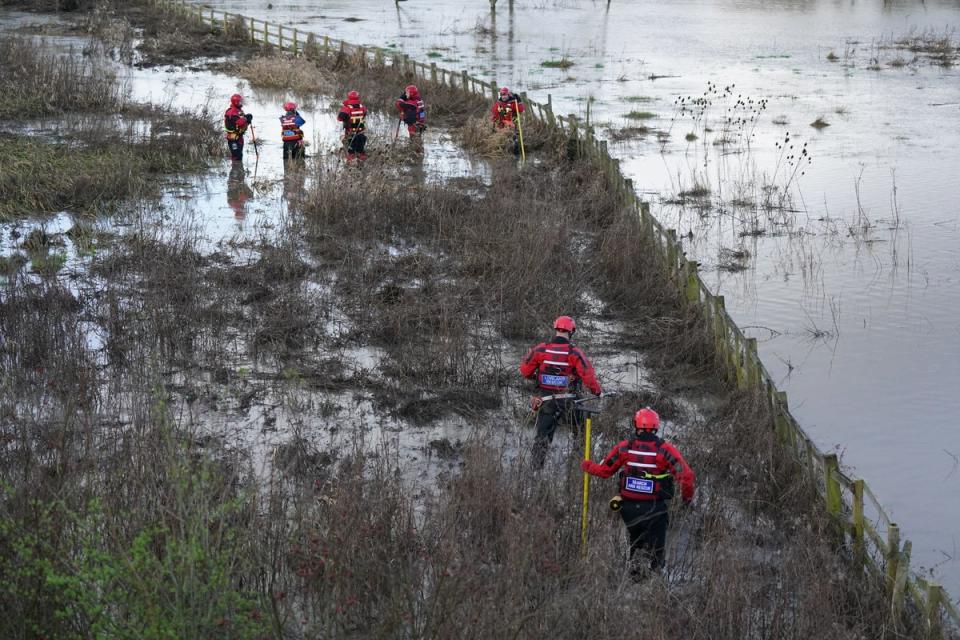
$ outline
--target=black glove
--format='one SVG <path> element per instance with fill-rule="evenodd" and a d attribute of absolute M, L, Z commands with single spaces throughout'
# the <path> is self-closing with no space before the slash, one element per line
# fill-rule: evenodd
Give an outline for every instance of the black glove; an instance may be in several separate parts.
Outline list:
<path fill-rule="evenodd" d="M 247 113 L 244 116 L 246 119 L 248 123 L 252 123 L 253 119 L 253 114 Z"/>

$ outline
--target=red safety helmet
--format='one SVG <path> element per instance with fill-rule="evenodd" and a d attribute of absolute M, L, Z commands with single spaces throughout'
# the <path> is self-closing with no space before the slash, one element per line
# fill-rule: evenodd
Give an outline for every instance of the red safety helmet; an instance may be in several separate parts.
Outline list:
<path fill-rule="evenodd" d="M 555 329 L 572 333 L 576 331 L 576 322 L 569 316 L 559 316 L 555 321 L 553 327 Z"/>
<path fill-rule="evenodd" d="M 659 415 L 655 411 L 648 407 L 646 407 L 639 410 L 635 413 L 634 420 L 635 428 L 638 430 L 657 430 L 660 425 L 660 420 Z"/>
<path fill-rule="evenodd" d="M 347 97 L 347 101 L 354 102 L 358 102 L 360 99 L 360 92 L 353 90 L 348 93 Z"/>
<path fill-rule="evenodd" d="M 240 107 L 243 102 L 243 97 L 239 94 L 233 94 L 230 99 L 231 105 L 235 107 Z"/>
<path fill-rule="evenodd" d="M 287 101 L 289 102 L 284 103 L 283 108 L 287 111 L 296 111 L 297 107 L 297 104 L 291 101 Z"/>
<path fill-rule="evenodd" d="M 505 86 L 501 88 L 499 92 L 501 96 L 506 96 L 510 94 L 510 92 L 509 88 Z"/>
<path fill-rule="evenodd" d="M 408 99 L 413 99 L 419 97 L 419 91 L 415 85 L 408 85 L 405 89 L 405 93 Z"/>

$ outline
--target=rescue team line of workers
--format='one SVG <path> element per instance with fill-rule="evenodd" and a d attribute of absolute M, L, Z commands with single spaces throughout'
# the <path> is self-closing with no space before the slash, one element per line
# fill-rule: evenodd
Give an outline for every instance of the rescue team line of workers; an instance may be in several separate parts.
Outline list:
<path fill-rule="evenodd" d="M 608 478 L 619 472 L 619 494 L 611 502 L 611 507 L 619 512 L 630 536 L 630 575 L 638 580 L 664 566 L 669 501 L 674 497 L 676 484 L 680 485 L 680 494 L 685 505 L 693 501 L 695 490 L 695 474 L 675 446 L 659 438 L 660 417 L 653 409 L 646 407 L 636 411 L 633 420 L 634 434 L 614 446 L 601 462 L 582 460 L 583 472 L 602 478 Z M 523 377 L 534 380 L 542 394 L 533 398 L 532 407 L 536 412 L 536 433 L 530 455 L 532 467 L 540 470 L 544 465 L 548 448 L 558 427 L 564 423 L 579 433 L 584 416 L 578 407 L 583 386 L 598 398 L 603 392 L 592 365 L 582 350 L 571 342 L 577 326 L 572 317 L 563 315 L 555 319 L 553 326 L 555 336 L 531 348 L 518 366 Z M 358 91 L 349 91 L 337 116 L 343 127 L 342 141 L 348 162 L 365 160 L 367 108 L 362 104 Z M 419 143 L 426 128 L 426 106 L 416 87 L 409 84 L 395 104 L 400 114 L 395 140 L 401 124 L 406 124 L 409 137 Z M 244 135 L 254 117 L 242 110 L 242 96 L 234 94 L 223 117 L 228 146 L 235 162 L 242 160 Z M 284 160 L 303 158 L 303 120 L 294 102 L 286 102 L 280 120 Z M 525 108 L 519 98 L 504 87 L 490 111 L 495 128 L 502 129 L 515 126 Z"/>
<path fill-rule="evenodd" d="M 369 110 L 361 103 L 359 91 L 349 91 L 337 116 L 343 127 L 341 140 L 348 164 L 354 161 L 358 163 L 366 159 L 365 145 L 367 140 L 365 120 Z M 408 85 L 394 104 L 400 114 L 394 139 L 398 137 L 401 124 L 406 125 L 409 139 L 413 140 L 418 151 L 422 151 L 422 136 L 426 128 L 426 104 L 415 85 Z M 255 133 L 252 127 L 253 115 L 243 111 L 243 98 L 239 93 L 230 97 L 230 105 L 224 113 L 224 128 L 229 151 L 234 162 L 242 162 L 245 135 L 249 129 L 255 140 Z M 287 102 L 283 105 L 284 113 L 280 117 L 283 158 L 295 160 L 304 158 L 304 134 L 301 128 L 305 123 L 294 102 Z M 491 109 L 491 116 L 496 129 L 517 129 L 519 117 L 526 109 L 521 99 L 504 86 Z M 520 143 L 514 133 L 513 151 L 516 156 L 520 154 Z"/>
<path fill-rule="evenodd" d="M 580 464 L 584 473 L 607 479 L 619 471 L 619 494 L 611 502 L 611 508 L 619 512 L 629 534 L 631 577 L 637 580 L 663 567 L 665 560 L 666 535 L 669 518 L 668 503 L 674 496 L 677 483 L 684 504 L 691 504 L 695 493 L 695 475 L 676 447 L 658 436 L 660 417 L 653 409 L 646 407 L 637 411 L 633 418 L 633 436 L 617 443 L 599 463 L 586 459 Z M 584 353 L 571 342 L 577 323 L 569 316 L 559 316 L 554 323 L 555 335 L 549 341 L 533 346 L 519 363 L 520 374 L 525 378 L 534 380 L 541 395 L 533 397 L 532 407 L 536 412 L 536 434 L 531 452 L 531 464 L 538 469 L 543 467 L 548 447 L 558 426 L 563 422 L 579 433 L 584 417 L 577 407 L 583 386 L 598 398 L 603 393 L 592 365 Z"/>

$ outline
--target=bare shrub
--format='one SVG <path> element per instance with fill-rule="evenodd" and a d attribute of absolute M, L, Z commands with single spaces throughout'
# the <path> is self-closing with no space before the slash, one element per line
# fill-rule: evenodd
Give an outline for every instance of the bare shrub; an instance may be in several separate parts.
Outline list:
<path fill-rule="evenodd" d="M 273 88 L 308 93 L 331 92 L 333 81 L 330 74 L 308 59 L 296 58 L 291 54 L 279 52 L 267 56 L 261 55 L 243 63 L 239 68 L 240 74 L 254 86 Z"/>
<path fill-rule="evenodd" d="M 0 56 L 5 62 L 0 68 L 0 117 L 7 119 L 29 114 L 37 116 L 68 112 L 93 111 L 110 112 L 123 105 L 125 98 L 113 72 L 101 58 L 59 54 L 31 40 L 6 33 L 0 35 Z"/>

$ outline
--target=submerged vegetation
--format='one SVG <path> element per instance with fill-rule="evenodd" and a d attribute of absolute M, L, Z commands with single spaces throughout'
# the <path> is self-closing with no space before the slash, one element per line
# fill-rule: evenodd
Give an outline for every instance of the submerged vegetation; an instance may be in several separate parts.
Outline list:
<path fill-rule="evenodd" d="M 5 152 L 0 155 L 0 220 L 66 210 L 81 214 L 95 214 L 132 198 L 159 193 L 155 175 L 203 168 L 212 153 L 219 150 L 219 136 L 208 113 L 172 113 L 154 107 L 134 104 L 129 100 L 101 51 L 95 50 L 83 56 L 59 52 L 25 38 L 4 34 L 0 36 L 0 49 L 8 63 L 0 66 L 0 114 L 8 121 L 24 118 L 55 117 L 55 127 L 48 128 L 47 121 L 30 120 L 28 132 L 2 135 Z"/>

